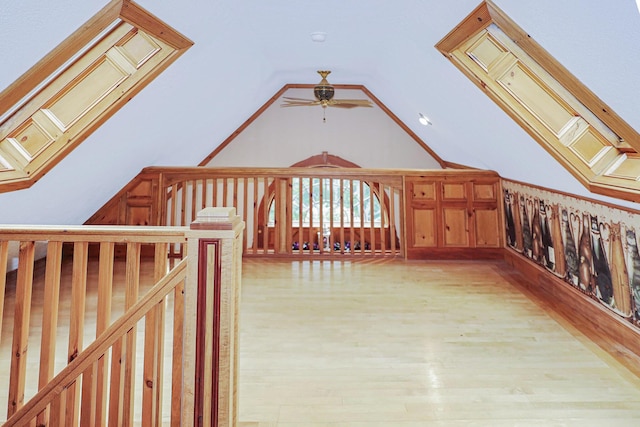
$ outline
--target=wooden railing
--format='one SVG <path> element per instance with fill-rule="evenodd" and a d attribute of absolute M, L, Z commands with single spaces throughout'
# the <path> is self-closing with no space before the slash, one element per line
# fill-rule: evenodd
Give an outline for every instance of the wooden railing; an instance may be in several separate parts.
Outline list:
<path fill-rule="evenodd" d="M 234 206 L 246 225 L 243 244 L 244 255 L 357 256 L 401 256 L 403 249 L 403 176 L 407 173 L 419 174 L 418 172 L 345 168 L 160 168 L 153 167 L 146 169 L 119 194 L 89 220 L 88 224 L 143 224 L 178 226 L 188 224 L 203 206 Z"/>
<path fill-rule="evenodd" d="M 222 257 L 202 260 L 198 253 L 198 236 L 206 236 L 211 242 L 212 232 L 200 224 L 194 231 L 184 227 L 0 227 L 0 353 L 0 372 L 4 372 L 6 388 L 0 388 L 0 394 L 8 403 L 6 426 L 22 425 L 113 426 L 139 425 L 146 426 L 193 424 L 198 416 L 194 411 L 195 371 L 188 377 L 184 376 L 185 366 L 195 366 L 196 353 L 192 351 L 200 337 L 195 327 L 208 331 L 221 327 L 237 332 L 237 320 L 203 324 L 196 312 L 199 302 L 199 277 L 206 277 L 207 271 L 221 269 Z M 229 285 L 236 286 L 239 275 L 235 267 L 234 282 L 218 277 L 207 282 L 227 293 Z M 233 265 L 241 258 L 241 253 L 234 252 L 223 260 Z M 226 237 L 241 230 L 238 219 L 232 228 L 225 227 Z M 218 366 L 209 348 L 206 356 L 210 366 Z M 190 262 L 186 255 L 187 242 L 194 252 Z M 210 384 L 198 384 L 202 388 L 214 388 Z M 230 379 L 220 378 L 228 385 Z M 228 225 L 218 219 L 217 224 Z"/>

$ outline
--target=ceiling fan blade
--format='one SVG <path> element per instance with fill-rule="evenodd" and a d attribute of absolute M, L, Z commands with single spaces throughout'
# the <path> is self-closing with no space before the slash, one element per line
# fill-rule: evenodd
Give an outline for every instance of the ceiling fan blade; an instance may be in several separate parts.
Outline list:
<path fill-rule="evenodd" d="M 316 100 L 305 98 L 287 97 L 283 97 L 284 100 L 288 100 L 303 101 L 315 102 Z"/>
<path fill-rule="evenodd" d="M 370 101 L 365 99 L 336 99 L 329 101 L 330 106 L 347 105 L 367 107 L 372 107 L 373 105 L 374 104 Z"/>
<path fill-rule="evenodd" d="M 320 105 L 318 101 L 309 101 L 311 100 L 297 101 L 285 100 L 281 105 L 281 107 L 285 107 L 306 106 L 313 106 Z"/>

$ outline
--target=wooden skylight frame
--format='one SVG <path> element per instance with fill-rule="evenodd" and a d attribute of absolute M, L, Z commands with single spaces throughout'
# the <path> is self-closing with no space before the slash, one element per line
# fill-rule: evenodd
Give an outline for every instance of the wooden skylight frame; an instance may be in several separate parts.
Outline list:
<path fill-rule="evenodd" d="M 113 0 L 0 94 L 0 193 L 29 187 L 60 161 L 190 47 L 194 43 L 133 2 L 126 0 Z"/>
<path fill-rule="evenodd" d="M 436 45 L 437 49 L 468 77 L 522 127 L 591 192 L 634 201 L 640 201 L 640 135 L 545 50 L 491 1 L 485 0 L 469 15 Z"/>

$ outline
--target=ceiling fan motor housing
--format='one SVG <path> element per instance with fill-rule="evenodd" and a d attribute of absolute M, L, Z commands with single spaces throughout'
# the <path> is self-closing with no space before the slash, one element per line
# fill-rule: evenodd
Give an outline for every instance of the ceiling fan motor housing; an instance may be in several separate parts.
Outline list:
<path fill-rule="evenodd" d="M 334 95 L 334 87 L 329 85 L 326 85 L 320 84 L 314 87 L 314 94 L 317 99 L 321 101 L 328 101 L 332 99 Z"/>

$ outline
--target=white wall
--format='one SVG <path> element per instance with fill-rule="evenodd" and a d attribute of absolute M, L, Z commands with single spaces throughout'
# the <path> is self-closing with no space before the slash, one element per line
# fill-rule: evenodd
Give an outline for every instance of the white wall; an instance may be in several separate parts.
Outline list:
<path fill-rule="evenodd" d="M 401 168 L 440 169 L 438 162 L 376 104 L 372 108 L 360 107 L 349 109 L 328 107 L 324 110 L 319 106 L 281 107 L 283 99 L 279 98 L 269 107 L 212 160 L 208 166 L 286 167 L 324 151 L 368 168 Z M 336 89 L 334 99 L 370 99 L 360 90 Z M 282 96 L 313 99 L 313 89 L 289 89 Z"/>

